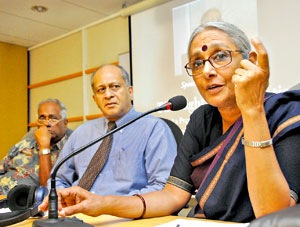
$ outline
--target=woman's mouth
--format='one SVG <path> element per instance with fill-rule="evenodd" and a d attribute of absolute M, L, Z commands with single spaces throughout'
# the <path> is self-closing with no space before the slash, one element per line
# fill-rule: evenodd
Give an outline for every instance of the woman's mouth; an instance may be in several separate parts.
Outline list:
<path fill-rule="evenodd" d="M 223 86 L 224 85 L 213 84 L 215 85 L 211 85 L 207 86 L 207 90 L 211 93 L 217 93 L 222 90 Z"/>

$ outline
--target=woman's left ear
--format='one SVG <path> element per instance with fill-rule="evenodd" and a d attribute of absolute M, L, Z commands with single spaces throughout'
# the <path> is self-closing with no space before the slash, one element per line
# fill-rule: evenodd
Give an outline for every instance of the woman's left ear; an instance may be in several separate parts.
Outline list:
<path fill-rule="evenodd" d="M 249 60 L 253 63 L 255 64 L 257 60 L 257 53 L 255 51 L 251 51 L 249 54 Z"/>

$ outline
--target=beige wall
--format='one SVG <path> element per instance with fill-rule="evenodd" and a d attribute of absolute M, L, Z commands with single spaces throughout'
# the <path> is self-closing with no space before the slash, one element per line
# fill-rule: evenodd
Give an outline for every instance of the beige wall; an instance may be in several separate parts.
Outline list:
<path fill-rule="evenodd" d="M 61 38 L 40 46 L 30 49 L 30 110 L 30 125 L 34 127 L 36 119 L 36 107 L 40 100 L 47 98 L 59 98 L 66 106 L 68 111 L 69 127 L 74 129 L 80 124 L 91 117 L 100 113 L 92 98 L 92 92 L 90 86 L 90 79 L 91 71 L 102 64 L 109 63 L 116 63 L 120 54 L 129 52 L 129 42 L 128 17 L 117 17 L 98 24 L 85 28 Z"/>
<path fill-rule="evenodd" d="M 7 154 L 10 147 L 20 140 L 27 131 L 29 117 L 29 126 L 34 129 L 37 115 L 36 109 L 38 104 L 42 99 L 49 98 L 57 98 L 64 102 L 68 110 L 69 127 L 74 129 L 84 121 L 92 118 L 96 115 L 101 114 L 92 99 L 92 92 L 90 86 L 90 76 L 93 69 L 105 63 L 117 63 L 119 55 L 124 53 L 129 52 L 129 42 L 128 17 L 117 17 L 112 19 L 84 29 L 38 47 L 30 49 L 30 59 L 29 86 L 27 80 L 27 49 L 19 46 L 2 43 L 0 43 L 0 72 L 1 80 L 0 87 L 1 91 L 0 102 L 0 118 L 2 125 L 0 132 L 0 141 L 1 147 L 0 154 L 0 158 Z M 28 101 L 27 91 L 29 91 L 29 111 L 27 106 Z"/>
<path fill-rule="evenodd" d="M 20 140 L 27 130 L 27 49 L 19 46 L 2 43 L 0 41 L 0 81 L 1 79 L 0 88 L 1 92 L 0 101 L 0 120 L 1 124 L 0 137 L 0 142 L 1 146 L 0 151 L 0 160 L 5 155 L 6 155 L 10 147 Z"/>

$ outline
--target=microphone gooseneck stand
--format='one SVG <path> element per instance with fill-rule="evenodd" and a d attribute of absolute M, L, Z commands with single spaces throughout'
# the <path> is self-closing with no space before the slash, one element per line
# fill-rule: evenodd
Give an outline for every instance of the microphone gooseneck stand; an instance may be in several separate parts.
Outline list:
<path fill-rule="evenodd" d="M 67 218 L 58 218 L 58 198 L 56 188 L 56 184 L 55 180 L 58 169 L 60 168 L 62 164 L 72 157 L 80 153 L 89 147 L 102 140 L 108 136 L 118 131 L 139 119 L 151 113 L 163 110 L 169 110 L 176 111 L 185 108 L 187 102 L 184 96 L 175 96 L 166 103 L 161 106 L 141 114 L 137 117 L 126 123 L 108 132 L 102 136 L 77 149 L 73 152 L 68 155 L 59 162 L 55 167 L 52 172 L 50 177 L 51 179 L 51 187 L 49 195 L 49 201 L 48 208 L 49 206 L 48 215 L 48 219 L 40 219 L 33 222 L 33 227 L 47 227 L 51 226 L 60 227 L 70 226 L 75 227 L 90 227 L 92 226 L 75 217 Z"/>

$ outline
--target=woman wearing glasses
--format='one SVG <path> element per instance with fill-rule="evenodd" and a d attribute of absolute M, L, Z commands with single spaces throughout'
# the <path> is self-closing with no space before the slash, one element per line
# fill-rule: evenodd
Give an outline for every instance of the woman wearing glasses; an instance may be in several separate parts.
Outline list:
<path fill-rule="evenodd" d="M 292 91 L 279 94 L 266 93 L 269 79 L 269 72 L 268 55 L 262 43 L 257 39 L 252 39 L 252 43 L 256 51 L 251 50 L 250 43 L 244 33 L 232 24 L 221 22 L 210 22 L 197 28 L 191 36 L 188 51 L 189 61 L 185 67 L 188 73 L 193 79 L 200 93 L 208 104 L 199 107 L 191 116 L 166 186 L 162 191 L 131 197 L 100 196 L 94 195 L 77 187 L 66 189 L 58 192 L 63 209 L 59 210 L 61 215 L 69 215 L 79 212 L 94 216 L 105 214 L 131 218 L 145 218 L 172 214 L 185 206 L 192 194 L 196 193 L 197 204 L 191 211 L 189 215 L 194 217 L 241 222 L 248 222 L 256 218 L 296 204 L 300 190 L 300 178 L 298 168 L 300 164 L 300 91 Z M 40 208 L 47 209 L 47 201 Z"/>

